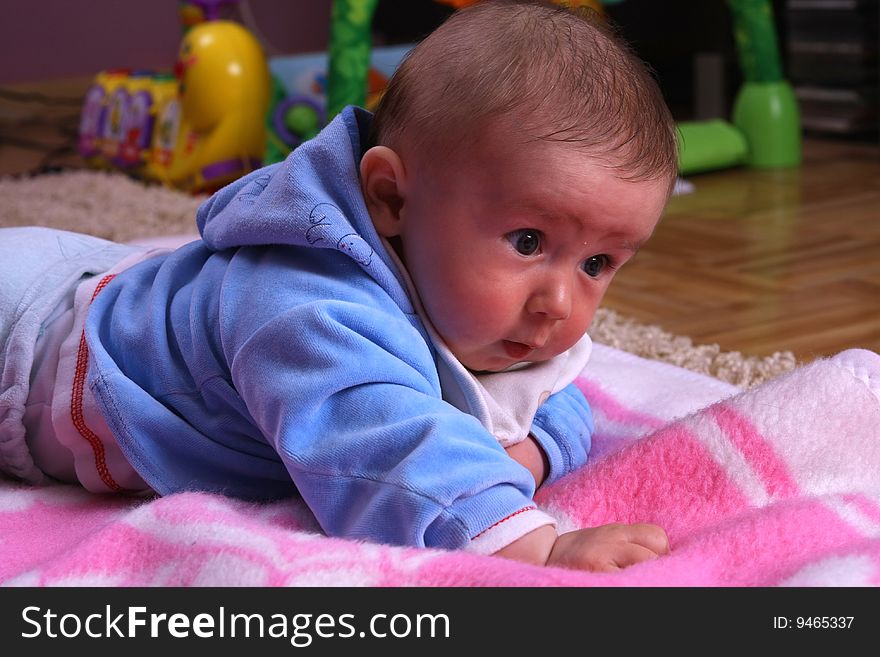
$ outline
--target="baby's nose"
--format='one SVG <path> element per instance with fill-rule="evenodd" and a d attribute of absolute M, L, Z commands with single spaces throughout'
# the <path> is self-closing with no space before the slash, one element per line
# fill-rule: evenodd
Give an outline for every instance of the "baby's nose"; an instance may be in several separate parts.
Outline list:
<path fill-rule="evenodd" d="M 554 277 L 536 290 L 527 303 L 527 309 L 530 313 L 543 315 L 552 320 L 564 320 L 571 316 L 572 308 L 572 302 L 571 283 Z"/>

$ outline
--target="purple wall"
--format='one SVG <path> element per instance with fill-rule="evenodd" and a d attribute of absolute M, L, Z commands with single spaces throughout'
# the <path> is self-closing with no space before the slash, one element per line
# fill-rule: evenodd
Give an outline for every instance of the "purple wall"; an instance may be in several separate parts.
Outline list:
<path fill-rule="evenodd" d="M 143 68 L 167 70 L 173 65 L 182 33 L 177 11 L 177 0 L 0 0 L 0 84 L 5 84 L 91 76 L 102 70 L 117 67 Z M 248 0 L 247 4 L 268 55 L 322 50 L 326 48 L 329 30 L 331 0 Z"/>

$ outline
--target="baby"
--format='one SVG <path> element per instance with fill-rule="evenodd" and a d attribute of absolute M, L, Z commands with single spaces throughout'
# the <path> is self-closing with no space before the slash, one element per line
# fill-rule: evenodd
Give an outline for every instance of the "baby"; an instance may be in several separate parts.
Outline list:
<path fill-rule="evenodd" d="M 0 468 L 28 482 L 74 481 L 95 492 L 168 493 L 199 489 L 257 501 L 300 495 L 328 535 L 393 544 L 470 550 L 534 563 L 609 571 L 667 553 L 666 533 L 651 524 L 611 525 L 558 534 L 553 519 L 531 501 L 536 488 L 585 464 L 593 426 L 588 403 L 572 382 L 590 357 L 589 323 L 615 273 L 651 235 L 667 202 L 677 170 L 675 125 L 653 80 L 641 62 L 590 16 L 547 3 L 487 1 L 457 12 L 415 48 L 393 77 L 375 115 L 351 106 L 283 162 L 254 172 L 214 194 L 197 212 L 200 239 L 171 251 L 110 243 L 96 238 L 40 228 L 0 230 L 0 372 Z"/>

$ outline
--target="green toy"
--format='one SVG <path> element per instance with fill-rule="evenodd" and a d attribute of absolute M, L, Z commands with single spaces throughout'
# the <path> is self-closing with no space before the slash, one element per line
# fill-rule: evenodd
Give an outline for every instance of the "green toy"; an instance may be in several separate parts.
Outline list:
<path fill-rule="evenodd" d="M 683 175 L 708 170 L 737 166 L 743 164 L 748 156 L 749 148 L 743 133 L 729 122 L 721 119 L 685 122 L 678 123 L 680 154 L 679 170 Z"/>
<path fill-rule="evenodd" d="M 378 0 L 335 0 L 332 5 L 327 88 L 327 118 L 328 122 L 348 104 L 364 106 L 366 101 L 366 91 L 372 41 L 371 26 Z"/>
<path fill-rule="evenodd" d="M 680 173 L 684 175 L 739 165 L 761 168 L 780 168 L 798 166 L 801 161 L 801 136 L 799 108 L 790 84 L 783 77 L 770 0 L 728 0 L 734 24 L 734 35 L 744 82 L 734 102 L 731 124 L 720 120 L 679 123 L 680 141 Z"/>
<path fill-rule="evenodd" d="M 791 84 L 783 78 L 771 7 L 768 0 L 729 0 L 734 23 L 740 63 L 745 81 L 734 103 L 732 119 L 735 126 L 742 131 L 749 145 L 749 152 L 745 162 L 750 166 L 765 168 L 787 167 L 799 165 L 801 160 L 801 135 L 799 110 Z"/>

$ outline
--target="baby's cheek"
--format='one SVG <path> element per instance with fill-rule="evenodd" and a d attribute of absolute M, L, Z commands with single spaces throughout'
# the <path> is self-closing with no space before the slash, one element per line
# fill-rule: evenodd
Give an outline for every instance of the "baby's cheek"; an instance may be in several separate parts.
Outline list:
<path fill-rule="evenodd" d="M 587 331 L 594 317 L 598 303 L 587 302 L 574 308 L 572 315 L 566 323 L 565 332 L 567 337 L 573 344 L 579 340 Z"/>

